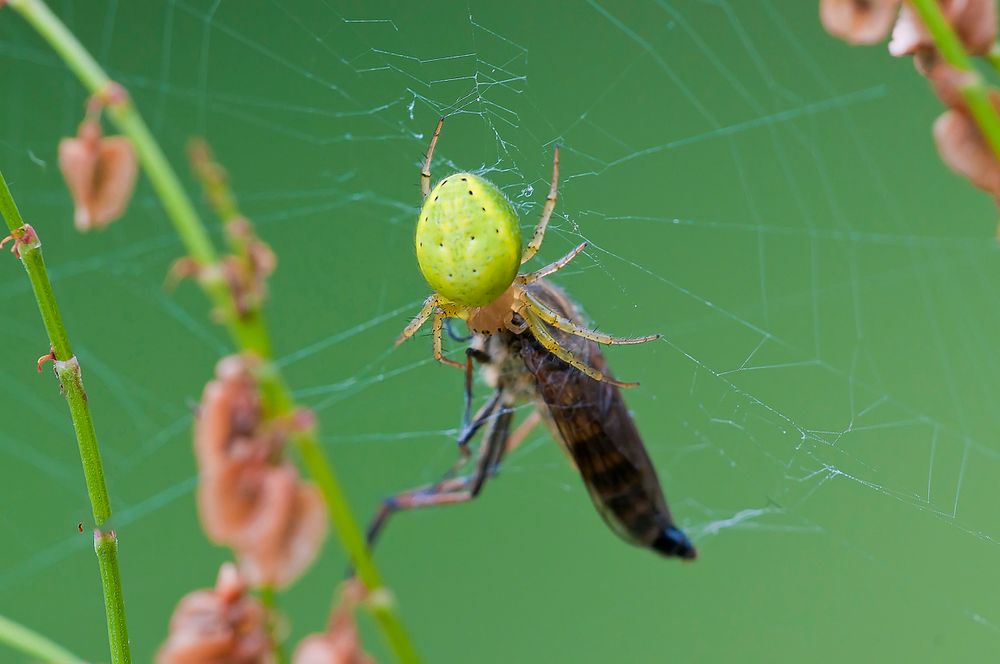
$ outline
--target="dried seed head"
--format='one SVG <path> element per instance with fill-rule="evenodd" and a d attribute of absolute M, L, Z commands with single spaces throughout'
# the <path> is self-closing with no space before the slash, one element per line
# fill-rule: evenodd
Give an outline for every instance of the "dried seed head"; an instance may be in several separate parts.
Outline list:
<path fill-rule="evenodd" d="M 256 440 L 256 435 L 261 427 L 261 409 L 259 388 L 252 374 L 254 361 L 242 355 L 233 355 L 222 359 L 216 366 L 216 379 L 206 385 L 195 427 L 194 442 L 196 457 L 203 472 L 220 469 L 223 461 L 231 456 L 231 447 L 240 445 L 247 446 Z"/>
<path fill-rule="evenodd" d="M 820 0 L 820 16 L 822 24 L 828 33 L 851 44 L 873 44 L 881 41 L 887 36 L 892 25 L 897 16 L 900 0 Z"/>
<path fill-rule="evenodd" d="M 259 387 L 252 373 L 253 362 L 242 356 L 231 356 L 219 361 L 216 378 L 206 386 L 195 430 L 194 444 L 199 465 L 198 507 L 202 524 L 210 540 L 234 548 L 245 580 L 254 586 L 284 587 L 294 581 L 315 559 L 327 531 L 326 507 L 314 485 L 302 482 L 295 467 L 282 460 L 282 450 L 289 433 L 314 424 L 309 411 L 298 411 L 285 419 L 268 421 L 262 418 Z"/>
<path fill-rule="evenodd" d="M 216 543 L 233 545 L 251 525 L 261 508 L 265 481 L 268 475 L 269 466 L 262 460 L 246 457 L 225 459 L 211 470 L 202 469 L 197 492 L 198 509 L 202 525 L 209 539 Z"/>
<path fill-rule="evenodd" d="M 94 227 L 102 228 L 122 215 L 133 191 L 138 170 L 138 164 L 132 144 L 127 138 L 120 136 L 103 137 L 98 119 L 88 118 L 80 126 L 76 138 L 66 138 L 60 141 L 58 152 L 60 168 L 75 204 L 74 222 L 78 230 L 84 231 Z"/>
<path fill-rule="evenodd" d="M 960 110 L 952 109 L 942 114 L 934 123 L 933 132 L 936 144 L 942 160 L 955 172 L 969 180 L 974 186 L 1000 198 L 1000 164 L 973 120 L 968 114 Z M 1000 106 L 994 96 L 994 107 Z"/>
<path fill-rule="evenodd" d="M 989 52 L 996 40 L 997 32 L 997 9 L 996 0 L 939 0 L 942 11 L 968 52 L 973 55 L 983 55 Z M 891 54 L 897 57 L 916 54 L 923 50 L 934 48 L 934 42 L 916 12 L 909 5 L 905 5 L 893 30 L 889 50 Z"/>
<path fill-rule="evenodd" d="M 233 545 L 238 555 L 241 571 L 253 586 L 286 587 L 307 569 L 317 556 L 327 531 L 327 513 L 321 494 L 315 486 L 299 481 L 298 472 L 290 465 L 272 468 L 264 480 L 256 513 Z"/>
<path fill-rule="evenodd" d="M 268 664 L 272 662 L 270 638 L 267 629 L 267 612 L 256 599 L 245 594 L 246 586 L 236 569 L 230 562 L 221 567 L 215 588 L 195 591 L 182 598 L 171 617 L 168 637 L 156 656 L 156 664 L 195 664 L 207 662 L 225 662 L 233 664 Z"/>
<path fill-rule="evenodd" d="M 224 256 L 215 264 L 201 265 L 189 257 L 184 257 L 175 261 L 167 275 L 167 283 L 171 288 L 187 277 L 195 277 L 199 279 L 224 278 L 231 294 L 236 314 L 241 317 L 260 309 L 267 295 L 267 279 L 276 269 L 277 259 L 269 246 L 257 237 L 250 222 L 241 216 L 226 222 L 226 231 L 233 246 L 233 253 Z M 214 316 L 224 320 L 224 312 L 214 311 Z"/>
<path fill-rule="evenodd" d="M 914 54 L 914 64 L 919 73 L 927 78 L 938 98 L 948 107 L 968 112 L 968 107 L 961 91 L 977 75 L 971 72 L 964 72 L 953 67 L 947 63 L 935 49 L 922 49 Z"/>
<path fill-rule="evenodd" d="M 327 629 L 324 633 L 314 634 L 307 637 L 299 644 L 293 656 L 293 664 L 374 664 L 375 660 L 363 651 L 353 613 L 355 607 L 363 596 L 364 588 L 357 580 L 346 582 L 342 588 L 340 600 L 331 615 Z"/>

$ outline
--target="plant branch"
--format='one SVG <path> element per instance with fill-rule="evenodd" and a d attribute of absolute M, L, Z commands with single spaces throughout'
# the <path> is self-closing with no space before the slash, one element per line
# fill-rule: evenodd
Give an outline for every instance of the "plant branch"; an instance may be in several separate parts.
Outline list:
<path fill-rule="evenodd" d="M 983 57 L 997 73 L 1000 73 L 1000 43 L 995 43 L 987 54 L 983 56 Z"/>
<path fill-rule="evenodd" d="M 350 523 L 351 527 L 337 529 L 343 546 L 349 552 L 364 552 L 361 556 L 350 555 L 358 576 L 373 595 L 382 599 L 366 604 L 390 640 L 408 649 L 405 655 L 397 651 L 403 661 L 416 657 L 404 630 L 394 614 L 390 595 L 382 586 L 378 570 L 371 558 L 366 542 L 356 524 L 333 467 L 326 458 L 314 428 L 293 433 L 291 437 L 309 474 L 320 490 L 334 524 Z M 210 149 L 203 141 L 195 139 L 189 146 L 190 159 L 207 197 L 217 216 L 227 225 L 244 218 L 230 189 L 224 170 L 214 162 Z M 292 415 L 297 407 L 282 377 L 271 362 L 266 362 L 255 374 L 264 397 L 265 409 L 271 418 L 282 418 Z M 247 260 L 245 239 L 241 244 L 231 237 L 230 242 L 238 259 Z M 243 314 L 249 320 L 263 321 L 263 315 L 258 306 Z"/>
<path fill-rule="evenodd" d="M 973 118 L 997 158 L 1000 159 L 1000 117 L 991 102 L 988 87 L 979 73 L 974 67 L 971 59 L 964 49 L 959 38 L 946 18 L 936 0 L 908 0 L 929 32 L 938 50 L 947 63 L 964 74 L 966 80 L 959 88 Z"/>
<path fill-rule="evenodd" d="M 112 514 L 97 437 L 82 380 L 80 365 L 73 352 L 46 269 L 37 232 L 23 221 L 4 178 L 0 172 L 0 208 L 13 239 L 15 253 L 19 256 L 26 271 L 50 342 L 51 354 L 62 391 L 67 401 L 76 436 L 95 525 L 94 537 L 103 589 L 111 655 L 113 664 L 127 664 L 131 661 L 117 552 L 117 539 L 114 531 L 104 529 Z"/>
<path fill-rule="evenodd" d="M 277 604 L 276 593 L 273 587 L 266 586 L 259 589 L 259 598 L 261 603 L 267 611 L 268 615 L 268 628 L 272 641 L 272 650 L 276 664 L 289 664 L 288 656 L 279 637 L 279 612 Z"/>
<path fill-rule="evenodd" d="M 0 615 L 0 642 L 20 651 L 34 659 L 53 664 L 84 664 L 84 660 L 42 635 L 20 624 Z"/>
<path fill-rule="evenodd" d="M 133 143 L 142 165 L 189 255 L 202 269 L 199 281 L 215 308 L 221 312 L 230 335 L 241 350 L 253 352 L 264 361 L 259 380 L 270 411 L 277 415 L 293 412 L 294 403 L 290 392 L 270 360 L 271 356 L 269 337 L 261 315 L 242 317 L 237 314 L 235 303 L 219 267 L 218 256 L 203 224 L 154 138 L 130 100 L 108 105 L 107 113 L 115 124 Z M 388 595 L 333 468 L 325 454 L 314 431 L 301 432 L 293 438 L 308 472 L 319 487 L 325 499 L 335 531 L 363 583 L 371 594 L 381 597 Z M 49 9 L 42 0 L 8 0 L 11 7 L 19 12 L 58 53 L 91 93 L 100 94 L 112 81 L 76 38 Z M 390 601 L 379 601 L 372 604 L 373 614 L 401 662 L 420 661 Z"/>

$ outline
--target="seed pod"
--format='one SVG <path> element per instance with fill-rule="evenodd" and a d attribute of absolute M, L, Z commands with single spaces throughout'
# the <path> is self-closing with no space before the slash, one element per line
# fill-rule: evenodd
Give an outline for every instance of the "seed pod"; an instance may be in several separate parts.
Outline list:
<path fill-rule="evenodd" d="M 897 16 L 900 0 L 820 0 L 820 18 L 825 29 L 832 35 L 848 43 L 857 45 L 877 43 L 885 39 Z"/>
<path fill-rule="evenodd" d="M 85 231 L 94 227 L 102 228 L 122 215 L 132 195 L 138 170 L 138 163 L 131 142 L 123 136 L 103 137 L 99 120 L 88 118 L 80 126 L 76 137 L 61 139 L 58 150 L 59 165 L 75 205 L 74 222 L 78 230 Z"/>
<path fill-rule="evenodd" d="M 273 662 L 271 641 L 267 629 L 267 612 L 257 599 L 246 594 L 246 585 L 233 563 L 225 563 L 220 570 L 215 588 L 193 591 L 180 600 L 171 618 L 168 637 L 155 657 L 156 664 L 198 664 L 208 662 L 226 662 L 232 664 L 269 664 Z"/>

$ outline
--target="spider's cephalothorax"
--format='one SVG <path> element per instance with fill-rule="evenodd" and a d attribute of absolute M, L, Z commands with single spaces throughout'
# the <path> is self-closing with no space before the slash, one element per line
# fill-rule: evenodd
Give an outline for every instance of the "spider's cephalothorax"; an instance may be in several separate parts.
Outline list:
<path fill-rule="evenodd" d="M 442 351 L 442 329 L 445 318 L 464 319 L 472 332 L 488 335 L 505 329 L 518 335 L 529 330 L 538 342 L 553 354 L 595 380 L 626 386 L 635 384 L 618 382 L 578 358 L 554 339 L 551 328 L 603 344 L 634 344 L 656 339 L 659 335 L 629 338 L 615 337 L 584 328 L 548 307 L 530 292 L 526 286 L 561 269 L 587 246 L 583 243 L 559 260 L 534 272 L 519 274 L 518 268 L 533 257 L 539 248 L 556 203 L 559 157 L 558 145 L 554 152 L 552 182 L 539 222 L 523 252 L 518 218 L 511 204 L 497 187 L 480 176 L 469 173 L 458 173 L 445 178 L 431 190 L 430 169 L 433 153 L 443 122 L 443 117 L 437 125 L 429 146 L 421 173 L 421 189 L 424 201 L 418 220 L 415 240 L 418 263 L 422 273 L 434 292 L 425 302 L 421 311 L 397 339 L 397 345 L 414 334 L 432 316 L 434 356 L 438 361 L 462 368 L 467 366 L 444 357 Z"/>

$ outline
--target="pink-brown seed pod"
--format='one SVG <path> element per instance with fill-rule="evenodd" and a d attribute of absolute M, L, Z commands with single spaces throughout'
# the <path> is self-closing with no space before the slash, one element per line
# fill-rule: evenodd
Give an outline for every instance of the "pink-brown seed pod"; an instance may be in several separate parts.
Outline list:
<path fill-rule="evenodd" d="M 950 109 L 943 114 L 934 122 L 933 135 L 941 158 L 953 171 L 969 180 L 974 186 L 991 194 L 995 197 L 1000 197 L 1000 163 L 971 117 L 961 110 Z M 994 96 L 994 107 L 999 106 Z"/>
<path fill-rule="evenodd" d="M 252 375 L 253 361 L 241 355 L 231 355 L 220 360 L 216 367 L 216 379 L 206 384 L 195 427 L 194 442 L 195 453 L 202 473 L 214 471 L 224 460 L 231 457 L 231 448 L 239 441 L 253 439 L 260 427 L 261 413 L 260 393 L 256 381 Z"/>
<path fill-rule="evenodd" d="M 900 0 L 820 0 L 820 19 L 827 32 L 848 43 L 857 45 L 878 43 L 888 35 L 898 12 Z"/>
<path fill-rule="evenodd" d="M 252 586 L 281 588 L 288 585 L 304 572 L 316 557 L 327 532 L 326 506 L 314 485 L 302 482 L 296 467 L 281 459 L 281 451 L 291 431 L 312 426 L 314 422 L 309 411 L 300 411 L 279 420 L 263 420 L 259 387 L 253 375 L 253 362 L 236 354 L 218 362 L 215 379 L 206 386 L 195 429 L 194 444 L 199 467 L 197 498 L 199 517 L 209 540 L 233 548 L 245 578 Z"/>
<path fill-rule="evenodd" d="M 962 94 L 962 88 L 968 85 L 975 74 L 956 69 L 946 62 L 935 49 L 924 49 L 914 54 L 914 64 L 919 73 L 927 79 L 938 98 L 948 107 L 968 112 L 968 106 Z"/>
<path fill-rule="evenodd" d="M 263 488 L 270 469 L 269 465 L 260 459 L 234 457 L 223 459 L 210 469 L 201 472 L 197 492 L 197 501 L 200 520 L 208 538 L 218 544 L 233 544 L 253 522 L 262 508 L 262 501 L 266 499 Z"/>
<path fill-rule="evenodd" d="M 341 594 L 341 599 L 333 611 L 325 632 L 311 635 L 303 639 L 294 652 L 292 660 L 293 664 L 375 664 L 375 660 L 363 651 L 356 623 L 353 616 L 354 607 L 360 602 L 364 592 L 363 586 L 356 579 L 346 583 Z"/>
<path fill-rule="evenodd" d="M 85 231 L 95 227 L 102 228 L 122 215 L 130 200 L 138 172 L 138 162 L 131 142 L 123 136 L 103 137 L 99 120 L 88 118 L 80 126 L 76 137 L 61 139 L 58 150 L 59 165 L 75 205 L 74 222 L 78 230 Z"/>
<path fill-rule="evenodd" d="M 246 586 L 232 562 L 221 567 L 215 588 L 195 591 L 182 598 L 171 617 L 168 637 L 156 655 L 156 664 L 269 664 L 273 661 L 271 641 L 267 629 L 267 611 L 254 597 L 246 595 Z"/>
<path fill-rule="evenodd" d="M 264 482 L 257 512 L 244 530 L 233 543 L 243 575 L 253 586 L 281 588 L 288 586 L 310 566 L 318 554 L 327 532 L 327 517 L 326 506 L 318 489 L 313 485 L 301 482 L 294 467 L 287 465 L 271 468 Z"/>
<path fill-rule="evenodd" d="M 942 11 L 966 49 L 971 55 L 983 55 L 989 52 L 996 40 L 997 32 L 997 9 L 996 0 L 938 0 Z M 917 14 L 909 5 L 905 5 L 893 29 L 889 49 L 892 55 L 898 57 L 916 54 L 923 50 L 934 48 L 934 42 Z"/>

